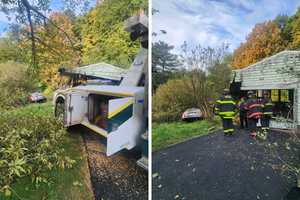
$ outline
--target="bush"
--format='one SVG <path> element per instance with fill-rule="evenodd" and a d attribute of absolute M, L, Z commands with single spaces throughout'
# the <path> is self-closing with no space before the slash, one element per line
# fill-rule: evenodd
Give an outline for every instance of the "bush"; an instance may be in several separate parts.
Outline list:
<path fill-rule="evenodd" d="M 157 90 L 153 98 L 153 119 L 157 122 L 165 122 L 174 121 L 180 119 L 182 112 L 189 108 L 195 107 L 200 109 L 203 114 L 205 118 L 211 118 L 212 115 L 211 110 L 211 103 L 214 92 L 211 87 L 211 83 L 208 80 L 204 72 L 198 71 L 194 71 L 193 73 L 187 74 L 182 78 L 169 80 L 166 84 L 161 85 Z"/>
<path fill-rule="evenodd" d="M 4 109 L 6 110 L 11 108 L 20 106 L 24 105 L 28 102 L 27 98 L 29 93 L 36 89 L 36 83 L 34 82 L 34 78 L 30 77 L 27 71 L 27 66 L 19 63 L 10 62 L 0 64 L 0 87 L 1 91 L 0 96 L 0 109 Z"/>
<path fill-rule="evenodd" d="M 47 110 L 39 114 L 33 111 L 27 112 L 23 108 L 19 111 L 5 112 L 1 113 L 0 118 L 0 191 L 5 193 L 6 195 L 10 195 L 10 185 L 18 178 L 26 176 L 30 176 L 35 183 L 38 184 L 42 182 L 47 183 L 47 170 L 56 169 L 54 168 L 61 169 L 72 167 L 75 161 L 66 155 L 63 145 L 64 144 L 66 132 L 62 125 L 53 118 L 46 114 Z"/>

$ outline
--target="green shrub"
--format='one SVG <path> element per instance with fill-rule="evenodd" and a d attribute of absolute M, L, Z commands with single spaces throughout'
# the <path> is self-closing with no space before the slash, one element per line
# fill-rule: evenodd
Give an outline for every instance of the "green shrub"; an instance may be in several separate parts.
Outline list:
<path fill-rule="evenodd" d="M 17 178 L 28 176 L 37 184 L 42 183 L 47 183 L 48 177 L 47 170 L 58 169 L 62 169 L 72 167 L 75 161 L 66 155 L 63 145 L 66 138 L 66 132 L 62 125 L 53 118 L 46 114 L 43 115 L 36 112 L 19 109 L 22 111 L 2 112 L 0 116 L 0 191 L 5 193 L 6 195 L 10 195 L 10 186 Z"/>
<path fill-rule="evenodd" d="M 11 108 L 20 106 L 25 105 L 28 101 L 28 94 L 36 89 L 36 83 L 33 77 L 31 77 L 27 71 L 27 66 L 19 63 L 10 62 L 0 64 L 0 87 L 1 91 L 0 96 L 0 109 L 4 109 L 6 110 Z"/>
<path fill-rule="evenodd" d="M 199 71 L 195 71 L 194 73 L 190 74 L 178 79 L 174 79 L 168 80 L 168 82 L 164 84 L 159 86 L 153 98 L 153 120 L 156 122 L 167 122 L 174 121 L 180 119 L 182 112 L 189 108 L 195 107 L 200 109 L 203 114 L 204 118 L 211 118 L 212 115 L 210 102 L 212 98 L 213 92 L 211 88 L 211 83 L 207 79 L 204 72 Z"/>

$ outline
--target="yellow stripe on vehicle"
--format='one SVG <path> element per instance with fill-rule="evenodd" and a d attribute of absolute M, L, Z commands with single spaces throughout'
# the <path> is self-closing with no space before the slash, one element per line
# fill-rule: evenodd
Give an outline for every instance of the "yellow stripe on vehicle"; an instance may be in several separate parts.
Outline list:
<path fill-rule="evenodd" d="M 108 136 L 107 131 L 106 131 L 103 129 L 95 125 L 91 124 L 87 122 L 82 122 L 82 126 L 83 125 L 89 128 L 99 134 L 105 137 L 106 137 Z"/>
<path fill-rule="evenodd" d="M 132 100 L 130 100 L 123 105 L 114 111 L 109 113 L 108 116 L 109 120 L 110 119 L 122 111 L 128 107 L 133 104 L 134 101 Z"/>
<path fill-rule="evenodd" d="M 88 92 L 93 94 L 97 94 L 106 95 L 118 97 L 131 97 L 135 95 L 134 93 L 123 93 L 115 92 L 117 93 L 105 91 L 99 91 L 86 89 L 78 88 L 74 89 L 76 88 L 70 88 L 65 90 L 66 91 L 75 91 L 73 92 L 79 91 Z"/>

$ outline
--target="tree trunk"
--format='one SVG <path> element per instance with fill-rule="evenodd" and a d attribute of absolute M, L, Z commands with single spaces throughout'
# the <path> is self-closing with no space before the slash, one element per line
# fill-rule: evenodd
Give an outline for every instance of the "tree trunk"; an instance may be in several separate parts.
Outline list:
<path fill-rule="evenodd" d="M 32 46 L 32 64 L 34 68 L 35 69 L 37 65 L 36 58 L 36 51 L 35 36 L 33 23 L 32 21 L 30 7 L 31 7 L 28 1 L 26 0 L 22 0 L 22 3 L 25 7 L 27 15 L 27 17 L 30 27 L 30 35 Z"/>

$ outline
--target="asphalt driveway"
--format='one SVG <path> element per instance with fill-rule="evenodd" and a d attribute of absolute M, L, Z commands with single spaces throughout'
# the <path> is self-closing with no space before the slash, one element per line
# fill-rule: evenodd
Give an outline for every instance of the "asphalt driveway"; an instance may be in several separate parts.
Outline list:
<path fill-rule="evenodd" d="M 299 145 L 286 133 L 273 132 L 269 134 L 267 141 L 262 141 L 251 139 L 245 130 L 239 130 L 234 136 L 224 136 L 221 131 L 184 142 L 154 153 L 153 156 L 153 186 L 152 195 L 154 200 L 184 199 L 191 200 L 253 200 L 257 199 L 270 200 L 277 200 L 286 199 L 287 195 L 296 184 L 296 176 L 287 167 L 286 163 L 295 163 L 299 162 Z M 298 199 L 299 196 L 295 195 L 291 199 Z"/>

